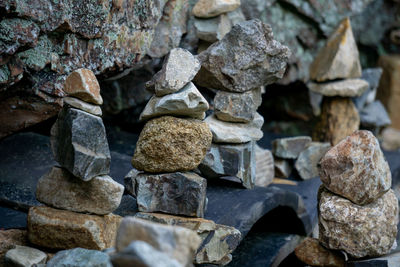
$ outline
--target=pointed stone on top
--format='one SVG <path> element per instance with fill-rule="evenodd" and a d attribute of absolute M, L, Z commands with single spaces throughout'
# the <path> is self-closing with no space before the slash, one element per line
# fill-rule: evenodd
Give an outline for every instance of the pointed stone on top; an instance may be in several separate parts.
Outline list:
<path fill-rule="evenodd" d="M 204 18 L 208 18 L 218 16 L 218 15 L 232 11 L 236 9 L 240 6 L 240 0 L 199 0 L 194 7 L 192 11 L 193 15 L 197 17 Z"/>
<path fill-rule="evenodd" d="M 95 75 L 91 70 L 82 68 L 72 72 L 66 79 L 64 87 L 64 91 L 69 95 L 80 99 L 84 101 L 99 105 L 103 105 L 103 100 L 100 94 L 100 87 Z"/>
<path fill-rule="evenodd" d="M 310 79 L 319 82 L 338 79 L 351 78 L 357 78 L 361 77 L 361 67 L 359 59 L 359 54 L 352 30 L 349 18 L 345 18 L 340 24 L 333 34 L 328 39 L 326 44 L 319 52 L 310 67 Z"/>

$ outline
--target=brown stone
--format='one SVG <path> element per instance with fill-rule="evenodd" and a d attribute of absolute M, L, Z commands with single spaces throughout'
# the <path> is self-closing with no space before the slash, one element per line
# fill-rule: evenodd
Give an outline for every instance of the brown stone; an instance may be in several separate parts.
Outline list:
<path fill-rule="evenodd" d="M 3 266 L 3 262 L 4 256 L 8 250 L 12 249 L 13 248 L 17 245 L 24 246 L 28 244 L 28 240 L 27 231 L 25 230 L 14 229 L 11 229 L 7 230 L 0 230 L 0 266 Z"/>
<path fill-rule="evenodd" d="M 360 118 L 357 110 L 354 104 L 350 98 L 332 97 L 325 97 L 323 101 L 321 115 L 318 123 L 317 123 L 313 132 L 313 140 L 318 141 L 325 142 L 329 142 L 333 145 L 335 145 L 347 136 L 358 130 L 360 122 Z"/>
<path fill-rule="evenodd" d="M 218 15 L 232 11 L 240 7 L 240 0 L 199 0 L 194 7 L 192 11 L 193 15 L 197 17 L 206 18 L 218 16 Z"/>
<path fill-rule="evenodd" d="M 99 105 L 103 105 L 103 100 L 100 94 L 100 87 L 96 77 L 92 71 L 88 69 L 82 69 L 84 68 L 73 71 L 67 78 L 64 87 L 64 91 L 69 95 L 80 99 L 84 101 Z"/>
<path fill-rule="evenodd" d="M 28 237 L 30 242 L 37 245 L 49 248 L 60 249 L 68 249 L 78 247 L 100 250 L 114 246 L 116 233 L 117 229 L 122 218 L 119 216 L 111 214 L 102 216 L 82 214 L 69 211 L 59 210 L 43 206 L 30 208 L 28 215 Z"/>

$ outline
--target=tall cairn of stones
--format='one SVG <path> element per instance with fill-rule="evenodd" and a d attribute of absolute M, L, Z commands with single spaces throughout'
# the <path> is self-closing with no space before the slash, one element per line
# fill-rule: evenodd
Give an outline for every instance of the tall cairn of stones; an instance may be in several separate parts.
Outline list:
<path fill-rule="evenodd" d="M 378 141 L 371 132 L 363 130 L 355 132 L 329 150 L 321 160 L 319 173 L 323 184 L 318 192 L 319 226 L 319 242 L 328 249 L 341 250 L 356 258 L 368 256 L 378 256 L 386 254 L 396 245 L 397 226 L 399 218 L 398 201 L 391 187 L 391 173 L 389 167 L 379 146 Z"/>
<path fill-rule="evenodd" d="M 114 246 L 116 230 L 122 217 L 111 214 L 114 210 L 118 208 L 125 188 L 109 176 L 111 158 L 104 125 L 101 117 L 102 113 L 99 106 L 103 101 L 100 94 L 100 88 L 94 73 L 87 69 L 78 69 L 70 74 L 67 78 L 63 89 L 69 96 L 64 98 L 64 106 L 51 130 L 51 145 L 54 156 L 59 165 L 54 167 L 38 181 L 36 194 L 36 198 L 46 206 L 33 207 L 29 210 L 28 219 L 28 236 L 31 243 L 44 247 L 58 249 L 66 249 L 78 247 L 100 250 Z"/>

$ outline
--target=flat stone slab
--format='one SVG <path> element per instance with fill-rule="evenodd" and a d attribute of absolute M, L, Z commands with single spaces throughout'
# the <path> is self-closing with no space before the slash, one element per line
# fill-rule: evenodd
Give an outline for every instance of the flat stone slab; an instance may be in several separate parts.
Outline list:
<path fill-rule="evenodd" d="M 360 96 L 368 89 L 369 85 L 367 81 L 360 79 L 346 79 L 344 80 L 335 81 L 331 82 L 319 83 L 309 82 L 307 85 L 310 90 L 316 93 L 321 94 L 325 96 L 332 96 L 353 97 Z"/>

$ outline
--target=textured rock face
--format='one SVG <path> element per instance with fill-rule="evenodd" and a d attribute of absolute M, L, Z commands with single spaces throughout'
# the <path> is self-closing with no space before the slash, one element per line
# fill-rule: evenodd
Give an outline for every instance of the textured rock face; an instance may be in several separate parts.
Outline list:
<path fill-rule="evenodd" d="M 103 104 L 103 100 L 100 94 L 100 87 L 98 82 L 94 74 L 91 70 L 87 69 L 79 69 L 72 72 L 66 79 L 64 87 L 64 91 L 69 95 L 80 99 L 84 101 L 99 105 Z"/>
<path fill-rule="evenodd" d="M 319 83 L 309 82 L 307 85 L 310 90 L 317 93 L 327 96 L 334 96 L 351 97 L 360 96 L 368 89 L 369 85 L 367 81 L 360 79 L 344 79 L 346 80 L 333 81 L 335 82 Z"/>
<path fill-rule="evenodd" d="M 60 210 L 42 206 L 43 207 L 33 207 L 29 210 L 28 219 L 28 237 L 30 242 L 37 245 L 49 248 L 62 249 L 66 249 L 78 247 L 100 250 L 114 246 L 116 232 L 122 217 L 111 214 L 102 216 L 81 214 L 68 211 Z"/>
<path fill-rule="evenodd" d="M 100 107 L 99 106 L 90 104 L 81 100 L 77 98 L 71 97 L 64 97 L 63 100 L 65 106 L 65 104 L 77 109 L 79 109 L 97 116 L 101 116 L 102 115 L 102 111 Z"/>
<path fill-rule="evenodd" d="M 43 252 L 37 249 L 29 247 L 23 246 L 18 246 L 18 244 L 15 248 L 8 251 L 5 256 L 5 261 L 7 266 L 36 266 L 36 264 L 44 264 L 46 263 L 47 255 Z"/>
<path fill-rule="evenodd" d="M 305 136 L 296 136 L 298 137 L 294 137 L 275 139 L 272 143 L 272 151 L 275 156 L 286 159 L 295 159 L 299 156 L 300 152 L 304 150 L 311 142 L 311 137 Z"/>
<path fill-rule="evenodd" d="M 140 135 L 132 161 L 132 165 L 139 170 L 143 170 L 147 172 L 164 172 L 187 171 L 195 169 L 201 162 L 205 156 L 206 152 L 211 145 L 212 135 L 207 124 L 197 120 L 187 120 L 168 116 L 164 116 L 147 122 Z"/>
<path fill-rule="evenodd" d="M 255 148 L 256 172 L 256 176 L 255 185 L 265 187 L 272 183 L 275 174 L 274 169 L 274 159 L 272 154 L 270 150 L 261 148 L 256 143 Z"/>
<path fill-rule="evenodd" d="M 321 143 L 313 142 L 305 149 L 300 153 L 296 161 L 295 166 L 296 169 L 302 179 L 308 179 L 316 177 L 319 175 L 317 166 L 320 160 L 331 147 L 330 143 Z"/>
<path fill-rule="evenodd" d="M 158 250 L 165 253 L 176 260 L 184 266 L 188 266 L 192 263 L 195 253 L 201 242 L 201 240 L 197 233 L 191 230 L 182 227 L 174 226 L 168 226 L 139 219 L 132 217 L 125 217 L 122 221 L 117 233 L 116 246 L 117 251 L 120 252 L 125 248 L 133 241 L 139 240 L 147 243 Z"/>
<path fill-rule="evenodd" d="M 348 199 L 357 204 L 362 205 L 370 203 L 381 196 L 391 188 L 391 173 L 387 162 L 379 146 L 379 142 L 371 132 L 363 130 L 354 133 L 342 141 L 327 152 L 320 162 L 320 177 L 325 187 L 331 191 Z"/>
<path fill-rule="evenodd" d="M 353 257 L 358 258 L 366 256 L 378 256 L 386 254 L 390 251 L 396 238 L 397 232 L 397 226 L 399 218 L 398 201 L 393 191 L 389 191 L 372 203 L 362 206 L 357 205 L 346 199 L 331 193 L 323 188 L 319 193 L 319 241 L 326 247 L 330 249 L 343 250 Z"/>
<path fill-rule="evenodd" d="M 258 20 L 251 20 L 236 24 L 228 34 L 220 41 L 212 45 L 205 51 L 198 55 L 201 65 L 201 69 L 194 79 L 195 83 L 204 87 L 224 90 L 234 92 L 244 92 L 265 85 L 275 82 L 283 76 L 290 53 L 289 49 L 273 39 L 273 34 L 270 26 L 265 24 Z"/>
<path fill-rule="evenodd" d="M 61 166 L 65 168 L 75 176 L 87 181 L 96 176 L 108 174 L 111 158 L 110 154 L 104 126 L 102 119 L 86 112 L 73 108 L 65 107 L 60 113 L 56 122 L 51 129 L 51 144 L 53 153 L 56 160 Z"/>
<path fill-rule="evenodd" d="M 232 11 L 236 9 L 240 6 L 240 0 L 213 0 L 209 1 L 205 0 L 199 0 L 194 7 L 192 11 L 193 15 L 197 17 L 204 18 L 214 17 L 219 15 L 225 13 Z"/>
<path fill-rule="evenodd" d="M 361 68 L 357 46 L 354 38 L 349 18 L 345 18 L 340 24 L 333 34 L 329 38 L 324 46 L 317 55 L 310 67 L 310 77 L 311 79 L 319 82 L 344 78 L 357 78 L 361 77 Z"/>
<path fill-rule="evenodd" d="M 119 205 L 125 188 L 110 177 L 105 175 L 92 178 L 91 180 L 87 182 L 75 177 L 65 170 L 54 166 L 49 172 L 39 179 L 36 192 L 36 198 L 41 202 L 53 207 L 77 212 L 101 214 L 100 215 L 112 213 Z"/>
<path fill-rule="evenodd" d="M 69 266 L 82 267 L 86 266 L 91 267 L 112 267 L 108 254 L 95 250 L 90 250 L 82 248 L 73 248 L 75 249 L 66 250 L 57 252 L 52 259 L 48 262 L 46 266 L 50 267 L 65 266 Z"/>

